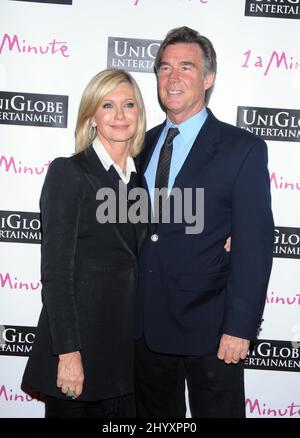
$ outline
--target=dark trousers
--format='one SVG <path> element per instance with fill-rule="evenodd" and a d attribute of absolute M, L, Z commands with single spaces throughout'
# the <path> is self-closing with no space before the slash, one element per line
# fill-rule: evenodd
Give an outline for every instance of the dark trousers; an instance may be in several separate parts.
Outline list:
<path fill-rule="evenodd" d="M 134 396 L 131 394 L 126 395 L 106 400 L 91 402 L 87 402 L 69 399 L 63 399 L 47 396 L 45 402 L 45 418 L 135 418 L 135 409 Z"/>
<path fill-rule="evenodd" d="M 135 392 L 137 417 L 146 418 L 184 418 L 186 413 L 185 394 L 185 380 L 187 381 L 190 409 L 193 418 L 245 418 L 244 373 L 243 364 L 226 364 L 215 356 L 181 356 L 156 353 L 150 350 L 143 339 L 136 341 L 135 354 Z"/>

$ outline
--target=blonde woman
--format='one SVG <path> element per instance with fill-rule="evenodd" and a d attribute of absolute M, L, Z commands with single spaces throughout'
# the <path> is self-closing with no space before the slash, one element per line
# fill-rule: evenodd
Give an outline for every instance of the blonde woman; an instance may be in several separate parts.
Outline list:
<path fill-rule="evenodd" d="M 46 396 L 46 417 L 98 417 L 127 417 L 134 416 L 132 373 L 133 351 L 132 327 L 133 315 L 133 302 L 137 279 L 137 253 L 146 227 L 140 223 L 98 223 L 95 213 L 99 204 L 95 195 L 100 188 L 107 187 L 115 191 L 117 198 L 122 195 L 118 192 L 119 180 L 134 188 L 136 171 L 134 158 L 139 152 L 143 143 L 145 128 L 145 111 L 140 91 L 132 75 L 120 70 L 106 70 L 93 77 L 84 91 L 80 105 L 76 129 L 76 154 L 69 158 L 57 158 L 52 162 L 45 180 L 41 196 L 41 211 L 43 232 L 41 262 L 43 306 L 38 324 L 35 343 L 23 377 L 23 388 L 28 386 Z"/>

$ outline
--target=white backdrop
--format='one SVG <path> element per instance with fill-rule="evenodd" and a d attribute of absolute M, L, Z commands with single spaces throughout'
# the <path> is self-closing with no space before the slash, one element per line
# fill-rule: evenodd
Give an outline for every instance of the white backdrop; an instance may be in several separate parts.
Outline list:
<path fill-rule="evenodd" d="M 0 273 L 0 417 L 43 417 L 44 405 L 26 395 L 19 386 L 41 306 L 40 287 L 40 249 L 36 217 L 41 187 L 50 161 L 58 156 L 68 156 L 74 151 L 74 130 L 79 102 L 83 89 L 93 75 L 107 67 L 109 58 L 114 65 L 137 66 L 133 74 L 141 87 L 147 110 L 148 129 L 162 121 L 164 116 L 157 103 L 155 75 L 150 72 L 157 44 L 173 26 L 189 25 L 212 40 L 218 56 L 218 74 L 215 88 L 209 105 L 217 117 L 234 125 L 240 113 L 239 124 L 264 136 L 268 144 L 274 216 L 277 232 L 273 267 L 261 334 L 261 346 L 247 362 L 246 381 L 247 417 L 300 417 L 300 348 L 300 311 L 299 264 L 300 251 L 299 166 L 300 153 L 299 142 L 300 63 L 299 0 L 82 0 L 45 2 L 0 0 Z M 34 114 L 47 125 L 55 106 L 53 95 L 57 96 L 55 122 L 65 121 L 67 127 L 33 126 Z M 17 241 L 22 231 L 23 241 Z"/>

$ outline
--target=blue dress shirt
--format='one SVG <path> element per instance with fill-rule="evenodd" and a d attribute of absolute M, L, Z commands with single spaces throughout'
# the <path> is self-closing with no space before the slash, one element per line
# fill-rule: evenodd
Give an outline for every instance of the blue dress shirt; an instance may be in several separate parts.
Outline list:
<path fill-rule="evenodd" d="M 165 140 L 169 128 L 173 127 L 177 127 L 180 133 L 175 138 L 173 141 L 173 150 L 170 167 L 168 187 L 168 191 L 171 191 L 177 176 L 194 142 L 207 117 L 208 113 L 205 107 L 202 110 L 190 118 L 178 125 L 173 124 L 167 116 L 167 118 L 165 126 L 158 140 L 147 168 L 145 172 L 145 176 L 152 204 L 153 206 L 153 202 L 155 183 L 155 179 L 158 163 L 161 148 Z"/>

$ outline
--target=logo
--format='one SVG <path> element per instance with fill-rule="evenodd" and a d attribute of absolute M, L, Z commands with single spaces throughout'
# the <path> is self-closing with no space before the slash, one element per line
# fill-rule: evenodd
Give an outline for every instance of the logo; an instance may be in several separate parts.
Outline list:
<path fill-rule="evenodd" d="M 296 191 L 300 190 L 300 182 L 298 182 L 294 180 L 293 181 L 282 176 L 277 175 L 275 171 L 271 173 L 270 178 L 271 189 L 282 190 L 296 190 Z"/>
<path fill-rule="evenodd" d="M 300 0 L 246 0 L 245 5 L 245 16 L 266 17 L 281 18 L 300 19 Z"/>
<path fill-rule="evenodd" d="M 141 72 L 154 73 L 154 63 L 157 51 L 160 45 L 161 41 L 155 40 L 138 39 L 117 37 L 108 37 L 108 45 L 107 68 L 118 68 L 133 72 Z"/>
<path fill-rule="evenodd" d="M 72 5 L 72 0 L 11 0 L 14 1 L 22 1 L 29 2 L 46 3 L 57 4 L 68 5 Z"/>
<path fill-rule="evenodd" d="M 276 371 L 290 371 L 299 372 L 300 368 L 300 351 L 299 344 L 286 341 L 268 340 L 259 340 L 252 351 L 251 350 L 245 360 L 245 368 L 250 369 L 275 370 Z"/>
<path fill-rule="evenodd" d="M 251 132 L 266 140 L 281 141 L 296 142 L 300 142 L 300 110 L 290 109 L 266 108 L 256 107 L 238 106 L 237 113 L 237 126 L 238 126 Z"/>
<path fill-rule="evenodd" d="M 300 258 L 300 228 L 280 227 L 275 227 L 275 240 L 274 244 L 273 257 L 280 258 L 293 258 L 297 259 Z"/>
<path fill-rule="evenodd" d="M 41 230 L 40 213 L 24 212 L 0 211 L 0 242 L 28 243 L 35 243 L 39 244 L 41 241 Z"/>
<path fill-rule="evenodd" d="M 33 292 L 42 290 L 41 289 L 41 282 L 39 281 L 26 281 L 22 280 L 10 273 L 9 272 L 3 273 L 0 272 L 0 289 L 10 289 L 10 290 L 15 292 L 22 291 L 28 291 Z"/>
<path fill-rule="evenodd" d="M 253 415 L 255 417 L 280 417 L 278 418 L 284 417 L 288 418 L 289 417 L 300 417 L 300 405 L 294 402 L 290 402 L 288 405 L 280 407 L 272 405 L 272 406 L 268 405 L 257 398 L 254 400 L 247 398 L 245 401 L 246 408 L 248 413 Z"/>
<path fill-rule="evenodd" d="M 20 326 L 12 326 L 2 325 L 0 328 L 0 355 L 17 356 L 28 356 L 31 351 L 32 347 L 35 337 L 35 327 Z"/>
<path fill-rule="evenodd" d="M 30 55 L 61 55 L 64 57 L 69 57 L 68 50 L 69 49 L 67 41 L 58 41 L 54 38 L 47 43 L 41 43 L 35 44 L 29 43 L 21 36 L 20 38 L 16 33 L 12 36 L 6 33 L 5 33 L 0 41 L 0 54 L 7 49 L 11 52 L 15 51 L 23 55 L 29 54 Z"/>
<path fill-rule="evenodd" d="M 0 124 L 15 125 L 21 125 L 45 127 L 58 128 L 67 128 L 68 102 L 68 96 L 55 95 L 37 94 L 26 93 L 8 92 L 0 91 Z"/>
<path fill-rule="evenodd" d="M 8 157 L 4 155 L 0 155 L 0 171 L 2 170 L 7 173 L 18 174 L 35 175 L 39 176 L 47 173 L 51 160 L 41 165 L 35 166 L 30 166 L 26 165 L 21 161 L 17 160 L 12 156 Z"/>
<path fill-rule="evenodd" d="M 285 296 L 281 295 L 276 291 L 271 291 L 271 292 L 267 294 L 266 300 L 266 304 L 271 305 L 271 304 L 278 305 L 276 304 L 282 305 L 286 305 L 290 306 L 294 305 L 299 306 L 300 304 L 300 293 L 295 294 L 292 296 Z"/>
<path fill-rule="evenodd" d="M 22 391 L 20 393 L 20 388 L 17 389 L 17 391 L 10 387 L 8 387 L 4 384 L 0 385 L 0 401 L 13 402 L 22 402 L 20 403 L 34 402 L 34 404 L 37 400 Z"/>
<path fill-rule="evenodd" d="M 96 211 L 96 219 L 100 224 L 109 223 L 146 223 L 150 222 L 155 224 L 162 223 L 166 223 L 189 224 L 191 226 L 185 226 L 185 234 L 199 234 L 203 231 L 204 225 L 204 188 L 198 188 L 194 189 L 190 188 L 181 189 L 176 187 L 169 192 L 167 188 L 153 188 L 150 192 L 150 196 L 154 207 L 149 211 L 148 194 L 146 190 L 138 187 L 131 189 L 127 192 L 127 186 L 121 181 L 119 181 L 119 186 L 118 197 L 115 191 L 110 187 L 103 187 L 98 190 L 95 198 L 101 202 Z"/>
<path fill-rule="evenodd" d="M 291 56 L 284 51 L 280 52 L 274 51 L 269 56 L 254 54 L 253 55 L 252 50 L 248 50 L 243 53 L 244 57 L 242 68 L 251 68 L 260 69 L 264 76 L 266 76 L 274 69 L 288 71 L 294 70 L 298 70 L 300 66 L 300 62 L 296 61 L 293 56 Z"/>

